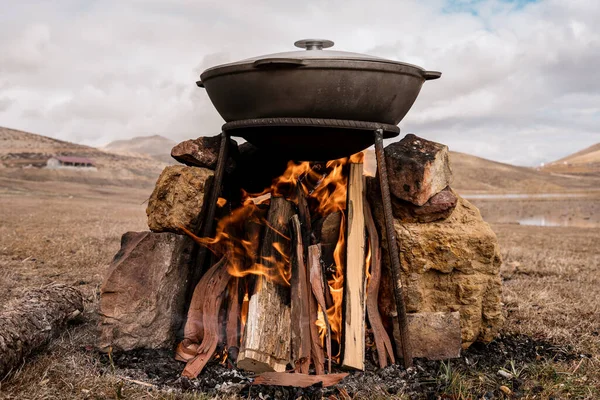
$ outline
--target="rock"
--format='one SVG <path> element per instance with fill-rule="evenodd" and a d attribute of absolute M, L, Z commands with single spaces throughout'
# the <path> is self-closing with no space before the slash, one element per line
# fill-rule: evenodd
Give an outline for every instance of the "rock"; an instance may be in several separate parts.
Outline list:
<path fill-rule="evenodd" d="M 447 219 L 424 224 L 415 222 L 405 224 L 399 220 L 394 221 L 396 236 L 399 244 L 407 304 L 407 312 L 412 313 L 421 311 L 434 312 L 460 311 L 461 327 L 463 348 L 470 346 L 474 341 L 489 342 L 498 334 L 503 322 L 501 307 L 501 284 L 500 271 L 501 259 L 497 238 L 488 224 L 484 222 L 477 208 L 458 195 L 456 207 Z M 383 262 L 380 301 L 381 312 L 389 318 L 395 315 L 395 305 L 388 256 L 383 256 Z M 370 181 L 368 187 L 370 200 L 380 231 L 385 227 L 380 196 L 374 183 Z M 382 245 L 387 252 L 386 235 L 382 235 Z"/>
<path fill-rule="evenodd" d="M 457 202 L 457 196 L 448 186 L 446 188 L 432 197 L 422 206 L 417 206 L 407 201 L 400 200 L 393 198 L 392 202 L 393 216 L 403 222 L 415 222 L 426 223 L 448 218 L 451 214 L 456 206 Z"/>
<path fill-rule="evenodd" d="M 184 141 L 176 145 L 171 152 L 171 156 L 178 161 L 189 166 L 194 166 L 216 170 L 221 141 L 221 135 L 209 137 L 200 137 L 196 139 Z M 229 157 L 226 164 L 226 173 L 232 173 L 236 166 L 235 160 L 239 154 L 237 142 L 230 138 L 229 151 Z"/>
<path fill-rule="evenodd" d="M 148 217 L 148 227 L 155 232 L 166 232 L 183 233 L 181 226 L 193 231 L 197 229 L 200 222 L 200 215 L 204 201 L 204 196 L 212 183 L 213 171 L 203 168 L 176 165 L 166 167 L 161 174 L 154 190 L 148 202 L 146 213 Z"/>
<path fill-rule="evenodd" d="M 176 332 L 182 325 L 185 316 L 186 306 L 185 302 L 191 274 L 191 257 L 193 242 L 189 237 L 172 233 L 128 232 L 122 236 L 121 248 L 112 261 L 100 290 L 100 312 L 101 318 L 99 348 L 105 352 L 111 346 L 113 350 L 124 351 L 139 349 L 171 348 L 177 341 Z"/>
<path fill-rule="evenodd" d="M 407 201 L 422 207 L 431 197 L 440 192 L 450 184 L 452 172 L 450 167 L 447 146 L 420 138 L 412 134 L 408 134 L 400 141 L 391 144 L 384 149 L 389 180 L 391 194 L 398 199 Z"/>

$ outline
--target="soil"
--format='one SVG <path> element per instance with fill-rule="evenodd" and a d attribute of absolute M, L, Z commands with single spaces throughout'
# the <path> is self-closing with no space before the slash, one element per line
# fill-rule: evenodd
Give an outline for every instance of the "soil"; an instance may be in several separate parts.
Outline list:
<path fill-rule="evenodd" d="M 525 365 L 535 361 L 566 362 L 589 356 L 576 354 L 570 347 L 559 347 L 543 340 L 538 340 L 522 335 L 504 335 L 488 345 L 477 343 L 462 353 L 461 358 L 445 362 L 438 361 L 416 360 L 413 368 L 406 370 L 398 365 L 392 365 L 380 370 L 370 363 L 365 372 L 352 372 L 338 385 L 326 388 L 316 385 L 306 388 L 252 385 L 253 374 L 236 369 L 228 362 L 211 361 L 197 379 L 191 380 L 180 376 L 184 364 L 174 360 L 172 351 L 165 350 L 146 350 L 127 352 L 112 356 L 112 364 L 120 376 L 127 375 L 153 384 L 164 390 L 172 389 L 177 391 L 203 393 L 210 396 L 222 395 L 237 396 L 244 398 L 279 399 L 314 399 L 363 398 L 386 397 L 402 393 L 414 399 L 436 399 L 440 393 L 444 393 L 450 382 L 443 379 L 444 371 L 451 368 L 460 373 L 467 374 L 474 368 L 480 373 L 495 375 L 499 370 L 511 365 Z M 501 389 L 481 392 L 479 396 L 486 399 L 503 398 Z M 514 376 L 511 381 L 513 394 L 519 398 L 523 381 Z M 108 367 L 111 363 L 111 357 L 105 354 L 100 354 L 100 361 Z M 343 371 L 334 367 L 334 373 Z"/>

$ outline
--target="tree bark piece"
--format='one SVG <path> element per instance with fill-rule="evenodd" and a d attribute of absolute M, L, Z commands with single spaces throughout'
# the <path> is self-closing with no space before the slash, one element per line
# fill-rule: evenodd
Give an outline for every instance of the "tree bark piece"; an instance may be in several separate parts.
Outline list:
<path fill-rule="evenodd" d="M 347 373 L 343 373 L 323 375 L 317 375 L 295 374 L 276 372 L 266 372 L 256 377 L 251 385 L 264 385 L 287 386 L 306 388 L 315 384 L 322 383 L 323 387 L 328 387 L 337 384 L 349 374 Z"/>
<path fill-rule="evenodd" d="M 304 259 L 304 253 L 303 240 L 301 232 L 301 226 L 298 215 L 294 215 L 290 221 L 292 245 L 291 260 L 292 275 L 291 278 L 291 320 L 292 360 L 295 367 L 301 373 L 307 374 L 309 371 L 311 356 L 310 316 L 309 311 L 309 299 L 311 296 L 307 279 L 307 274 L 306 265 Z"/>
<path fill-rule="evenodd" d="M 229 281 L 231 277 L 227 270 L 227 259 L 224 257 L 206 272 L 195 289 L 189 311 L 185 329 L 185 338 L 179 345 L 176 352 L 176 359 L 188 361 L 182 375 L 189 378 L 197 377 L 216 350 L 218 344 L 222 337 L 219 315 Z M 201 343 L 198 339 L 201 333 L 202 338 Z"/>
<path fill-rule="evenodd" d="M 81 293 L 75 288 L 65 285 L 54 285 L 42 288 L 30 290 L 22 297 L 7 303 L 0 313 L 0 378 L 5 376 L 12 370 L 20 367 L 24 358 L 34 351 L 39 349 L 59 334 L 69 320 L 73 319 L 83 311 L 83 299 Z"/>
<path fill-rule="evenodd" d="M 322 310 L 326 327 L 326 348 L 328 359 L 328 373 L 331 373 L 332 352 L 331 347 L 331 329 L 327 313 L 327 308 L 325 298 L 325 287 L 326 285 L 323 279 L 321 264 L 321 245 L 313 245 L 309 247 L 309 252 L 308 261 L 310 277 L 310 284 L 314 295 L 318 303 Z M 320 342 L 320 338 L 317 338 Z"/>
<path fill-rule="evenodd" d="M 284 371 L 290 359 L 291 326 L 289 299 L 289 288 L 263 276 L 258 276 L 255 291 L 250 298 L 249 304 L 248 317 L 237 363 L 238 368 L 254 372 L 279 371 Z M 275 272 L 275 268 L 280 268 L 290 261 L 285 259 L 289 255 L 281 254 L 284 250 L 289 249 L 289 221 L 293 214 L 293 205 L 285 199 L 280 197 L 273 197 L 271 202 L 261 249 L 260 261 L 272 277 L 286 278 Z"/>
<path fill-rule="evenodd" d="M 379 305 L 378 301 L 381 275 L 381 249 L 378 235 L 374 220 L 369 204 L 365 197 L 364 206 L 364 212 L 371 253 L 370 278 L 367 289 L 367 311 L 377 350 L 379 364 L 380 368 L 385 368 L 387 365 L 388 356 L 392 364 L 396 363 L 390 338 L 385 329 L 379 311 Z"/>
<path fill-rule="evenodd" d="M 353 163 L 350 167 L 348 182 L 348 203 L 347 207 L 348 219 L 346 262 L 346 269 L 344 283 L 344 341 L 343 366 L 364 371 L 365 334 L 365 243 L 364 198 L 364 191 L 363 164 Z"/>

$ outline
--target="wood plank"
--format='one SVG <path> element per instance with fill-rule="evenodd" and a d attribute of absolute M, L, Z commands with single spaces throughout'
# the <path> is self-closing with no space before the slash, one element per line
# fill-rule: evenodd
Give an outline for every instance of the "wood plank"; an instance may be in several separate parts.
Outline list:
<path fill-rule="evenodd" d="M 309 291 L 309 286 L 307 280 L 307 276 L 306 265 L 304 259 L 304 250 L 301 224 L 298 215 L 294 215 L 290 220 L 291 236 L 292 241 L 291 264 L 292 271 L 291 282 L 291 321 L 292 361 L 295 369 L 301 373 L 308 374 L 311 360 L 311 341 L 310 328 L 309 299 L 312 295 Z"/>
<path fill-rule="evenodd" d="M 310 278 L 310 285 L 312 289 L 312 292 L 323 312 L 324 320 L 326 327 L 326 348 L 328 359 L 328 373 L 331 373 L 332 352 L 331 347 L 331 328 L 326 310 L 325 291 L 325 287 L 326 285 L 323 279 L 321 264 L 321 245 L 313 245 L 309 247 L 309 255 L 308 259 Z"/>
<path fill-rule="evenodd" d="M 254 292 L 250 297 L 247 320 L 237 363 L 238 368 L 253 372 L 284 371 L 290 359 L 291 325 L 289 300 L 290 294 L 289 287 L 260 275 L 256 280 L 256 286 Z M 274 278 L 278 276 L 275 270 L 277 264 L 288 262 L 280 251 L 289 251 L 290 244 L 289 235 L 289 220 L 294 213 L 292 204 L 282 197 L 273 197 L 271 202 L 267 218 L 268 225 L 265 229 L 265 233 L 262 242 L 259 260 Z"/>
<path fill-rule="evenodd" d="M 364 189 L 363 164 L 351 163 L 348 181 L 348 192 L 347 215 L 348 220 L 346 262 L 346 268 L 344 281 L 343 350 L 342 366 L 359 370 L 364 370 L 365 339 L 365 234 L 364 207 Z"/>
<path fill-rule="evenodd" d="M 252 385 L 264 385 L 287 386 L 305 388 L 322 382 L 323 387 L 328 387 L 337 384 L 349 374 L 345 373 L 322 375 L 291 374 L 289 373 L 268 372 L 260 375 L 255 378 Z"/>

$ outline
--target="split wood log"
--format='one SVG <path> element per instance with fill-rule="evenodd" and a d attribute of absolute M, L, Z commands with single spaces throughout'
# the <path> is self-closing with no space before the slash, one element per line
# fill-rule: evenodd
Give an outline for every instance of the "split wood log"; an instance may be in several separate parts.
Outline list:
<path fill-rule="evenodd" d="M 318 244 L 316 245 L 309 246 L 309 252 L 308 261 L 310 277 L 310 284 L 314 295 L 323 313 L 326 330 L 326 348 L 328 359 L 328 373 L 331 373 L 332 352 L 331 345 L 331 327 L 328 318 L 325 297 L 325 287 L 326 285 L 324 281 L 321 266 L 321 246 Z"/>
<path fill-rule="evenodd" d="M 83 312 L 83 299 L 81 293 L 75 288 L 65 285 L 54 285 L 27 291 L 23 297 L 9 302 L 0 313 L 0 379 L 21 365 L 25 357 L 47 344 L 50 340 L 58 335 L 67 322 Z"/>
<path fill-rule="evenodd" d="M 342 373 L 323 375 L 292 374 L 283 372 L 266 372 L 256 377 L 251 385 L 264 385 L 287 386 L 305 388 L 316 384 L 321 383 L 323 387 L 329 387 L 337 384 L 349 374 L 347 373 Z"/>
<path fill-rule="evenodd" d="M 237 354 L 239 353 L 240 327 L 241 302 L 240 295 L 240 278 L 232 278 L 227 291 L 229 292 L 227 312 L 226 316 L 227 320 L 226 325 L 226 347 L 229 355 L 234 363 L 237 358 Z"/>
<path fill-rule="evenodd" d="M 380 369 L 387 366 L 388 356 L 392 364 L 396 362 L 390 338 L 383 324 L 379 311 L 378 302 L 381 274 L 381 248 L 379 242 L 379 238 L 370 206 L 366 198 L 364 199 L 364 213 L 371 252 L 370 278 L 368 283 L 366 303 L 369 322 L 372 330 L 377 350 Z"/>
<path fill-rule="evenodd" d="M 284 371 L 290 359 L 291 326 L 289 299 L 289 289 L 280 283 L 260 275 L 257 279 L 255 291 L 250 298 L 247 321 L 237 362 L 237 367 L 251 372 Z M 282 197 L 272 197 L 267 219 L 267 224 L 261 248 L 260 260 L 271 277 L 278 277 L 276 269 L 284 267 L 288 260 L 285 251 L 289 249 L 289 221 L 294 213 L 292 204 Z"/>
<path fill-rule="evenodd" d="M 324 356 L 317 324 L 318 314 L 318 305 L 314 296 L 310 295 L 311 290 L 308 290 L 309 322 L 309 326 L 311 349 L 311 358 L 314 365 L 316 374 L 324 374 Z M 312 235 L 311 219 L 307 201 L 303 190 L 299 184 L 297 187 L 297 195 L 299 214 L 299 218 L 302 226 L 303 252 L 305 260 L 308 259 L 308 245 L 315 239 Z M 306 281 L 310 283 L 310 269 L 306 267 Z"/>
<path fill-rule="evenodd" d="M 306 265 L 304 259 L 304 253 L 303 240 L 300 220 L 298 215 L 294 215 L 290 221 L 292 246 L 291 257 L 291 323 L 292 359 L 295 369 L 305 374 L 309 373 L 311 348 L 309 301 L 311 294 L 309 290 Z"/>
<path fill-rule="evenodd" d="M 231 277 L 227 269 L 227 257 L 223 258 L 207 271 L 196 287 L 188 313 L 188 319 L 184 330 L 185 338 L 178 346 L 176 353 L 176 359 L 188 362 L 181 375 L 190 378 L 197 377 L 216 350 L 218 344 L 222 339 L 222 331 L 219 317 L 222 303 L 225 297 L 227 287 Z M 201 342 L 197 339 L 202 336 Z"/>
<path fill-rule="evenodd" d="M 348 181 L 348 189 L 347 216 L 348 220 L 346 262 L 346 272 L 344 282 L 344 341 L 343 366 L 359 370 L 364 370 L 365 339 L 365 243 L 364 198 L 363 164 L 351 163 Z"/>
<path fill-rule="evenodd" d="M 335 256 L 334 258 L 335 249 L 339 240 L 342 223 L 342 211 L 337 211 L 326 216 L 319 221 L 316 228 L 318 231 L 318 241 L 321 245 L 321 257 L 323 273 L 323 278 L 324 282 L 327 282 L 327 271 L 335 268 Z M 329 286 L 325 284 L 325 298 L 327 309 L 331 308 L 333 305 L 333 298 Z"/>

